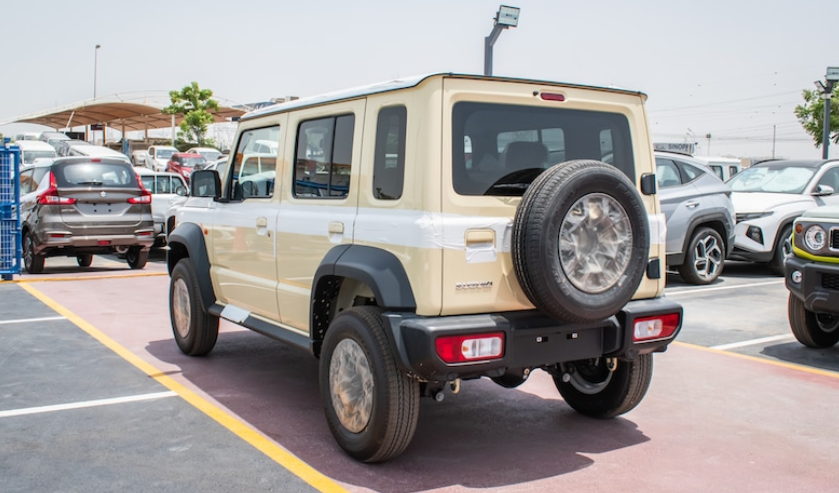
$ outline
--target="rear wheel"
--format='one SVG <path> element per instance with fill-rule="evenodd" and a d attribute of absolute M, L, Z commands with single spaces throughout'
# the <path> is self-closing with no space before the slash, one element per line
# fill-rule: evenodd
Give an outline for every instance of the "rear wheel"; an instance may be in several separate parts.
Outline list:
<path fill-rule="evenodd" d="M 839 342 L 839 316 L 831 314 L 813 312 L 806 309 L 803 301 L 790 292 L 788 304 L 788 315 L 789 323 L 793 333 L 797 340 L 808 347 L 819 348 L 831 347 Z"/>
<path fill-rule="evenodd" d="M 643 354 L 630 361 L 616 361 L 617 366 L 610 370 L 607 359 L 601 358 L 575 362 L 563 365 L 564 375 L 554 378 L 555 385 L 566 403 L 578 412 L 591 417 L 604 419 L 614 417 L 629 411 L 638 405 L 648 390 L 651 381 L 653 364 L 652 354 Z"/>
<path fill-rule="evenodd" d="M 131 247 L 126 254 L 126 259 L 128 264 L 130 268 L 135 270 L 144 268 L 147 262 L 149 254 L 149 250 L 139 247 Z"/>
<path fill-rule="evenodd" d="M 45 257 L 35 252 L 35 247 L 34 240 L 29 232 L 23 234 L 22 243 L 24 266 L 28 274 L 39 274 L 43 272 Z"/>
<path fill-rule="evenodd" d="M 88 254 L 84 255 L 78 255 L 76 258 L 77 262 L 80 267 L 88 267 L 92 264 L 93 256 L 94 255 Z"/>
<path fill-rule="evenodd" d="M 352 457 L 363 462 L 381 462 L 399 455 L 409 444 L 415 432 L 419 410 L 419 383 L 397 368 L 384 328 L 381 308 L 369 306 L 359 306 L 342 311 L 331 323 L 324 338 L 319 371 L 320 390 L 329 427 L 338 444 Z"/>
<path fill-rule="evenodd" d="M 678 269 L 682 278 L 691 284 L 702 285 L 710 284 L 717 279 L 723 270 L 725 249 L 722 238 L 716 230 L 706 227 L 696 229 L 688 246 L 684 262 Z"/>
<path fill-rule="evenodd" d="M 184 353 L 191 356 L 201 356 L 211 352 L 217 340 L 219 325 L 219 318 L 206 312 L 200 294 L 200 290 L 196 274 L 188 257 L 179 261 L 172 272 L 170 284 L 169 303 L 171 323 L 175 340 L 180 350 Z"/>

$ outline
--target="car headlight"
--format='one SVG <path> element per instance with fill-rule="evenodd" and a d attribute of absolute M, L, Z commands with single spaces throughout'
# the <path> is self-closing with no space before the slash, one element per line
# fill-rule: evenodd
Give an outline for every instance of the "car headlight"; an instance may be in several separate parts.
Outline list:
<path fill-rule="evenodd" d="M 735 217 L 737 223 L 744 221 L 752 220 L 761 218 L 766 217 L 772 215 L 775 211 L 763 211 L 765 212 L 745 213 L 737 213 Z"/>
<path fill-rule="evenodd" d="M 820 251 L 826 244 L 827 235 L 825 231 L 820 225 L 812 225 L 804 232 L 804 242 L 807 248 L 813 251 Z"/>

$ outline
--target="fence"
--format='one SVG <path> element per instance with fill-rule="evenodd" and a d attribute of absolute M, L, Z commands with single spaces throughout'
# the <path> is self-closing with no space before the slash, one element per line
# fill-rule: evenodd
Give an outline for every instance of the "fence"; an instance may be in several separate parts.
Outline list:
<path fill-rule="evenodd" d="M 13 274 L 21 274 L 21 245 L 19 203 L 20 195 L 19 179 L 20 151 L 18 147 L 9 145 L 8 140 L 0 148 L 0 275 L 4 281 L 13 279 Z"/>

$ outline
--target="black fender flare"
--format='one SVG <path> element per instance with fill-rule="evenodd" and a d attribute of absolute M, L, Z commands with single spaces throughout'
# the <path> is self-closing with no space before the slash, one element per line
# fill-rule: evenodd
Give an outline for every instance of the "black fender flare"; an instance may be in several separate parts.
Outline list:
<path fill-rule="evenodd" d="M 407 274 L 400 260 L 392 253 L 379 248 L 360 245 L 339 245 L 330 250 L 324 257 L 315 274 L 312 285 L 310 313 L 310 336 L 315 346 L 322 340 L 330 321 L 328 316 L 331 300 L 337 295 L 341 279 L 354 279 L 369 286 L 374 295 L 379 306 L 386 311 L 405 312 L 416 312 L 416 301 Z"/>
<path fill-rule="evenodd" d="M 686 255 L 687 251 L 696 229 L 702 226 L 707 226 L 713 229 L 718 229 L 708 224 L 711 223 L 718 223 L 722 224 L 723 232 L 717 231 L 722 237 L 725 247 L 725 254 L 727 259 L 733 247 L 733 243 L 730 238 L 734 225 L 729 222 L 724 215 L 720 213 L 713 212 L 692 219 L 687 229 L 687 233 L 684 238 L 681 250 L 681 260 L 683 261 Z"/>
<path fill-rule="evenodd" d="M 168 236 L 167 266 L 170 277 L 178 262 L 184 258 L 189 258 L 197 275 L 202 304 L 207 312 L 211 312 L 211 308 L 215 303 L 216 299 L 210 275 L 210 265 L 203 230 L 199 225 L 192 223 L 182 223 Z"/>

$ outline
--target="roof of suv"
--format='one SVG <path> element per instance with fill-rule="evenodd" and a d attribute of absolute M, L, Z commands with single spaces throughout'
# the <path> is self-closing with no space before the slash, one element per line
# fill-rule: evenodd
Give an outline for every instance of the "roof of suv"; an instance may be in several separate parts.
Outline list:
<path fill-rule="evenodd" d="M 67 156 L 69 157 L 60 157 L 52 159 L 40 159 L 35 163 L 25 166 L 25 168 L 32 168 L 49 167 L 55 164 L 71 163 L 76 162 L 82 163 L 95 162 L 100 162 L 112 164 L 115 163 L 126 164 L 125 160 L 117 158 L 107 157 Z"/>
<path fill-rule="evenodd" d="M 306 97 L 269 106 L 247 113 L 241 117 L 241 121 L 278 112 L 347 99 L 403 89 L 417 86 L 427 79 L 438 76 L 480 80 L 489 80 L 505 82 L 520 82 L 559 86 L 591 89 L 639 96 L 646 100 L 647 95 L 641 92 L 613 87 L 593 86 L 542 80 L 506 77 L 488 76 L 451 73 L 433 73 L 402 78 L 314 96 Z"/>

